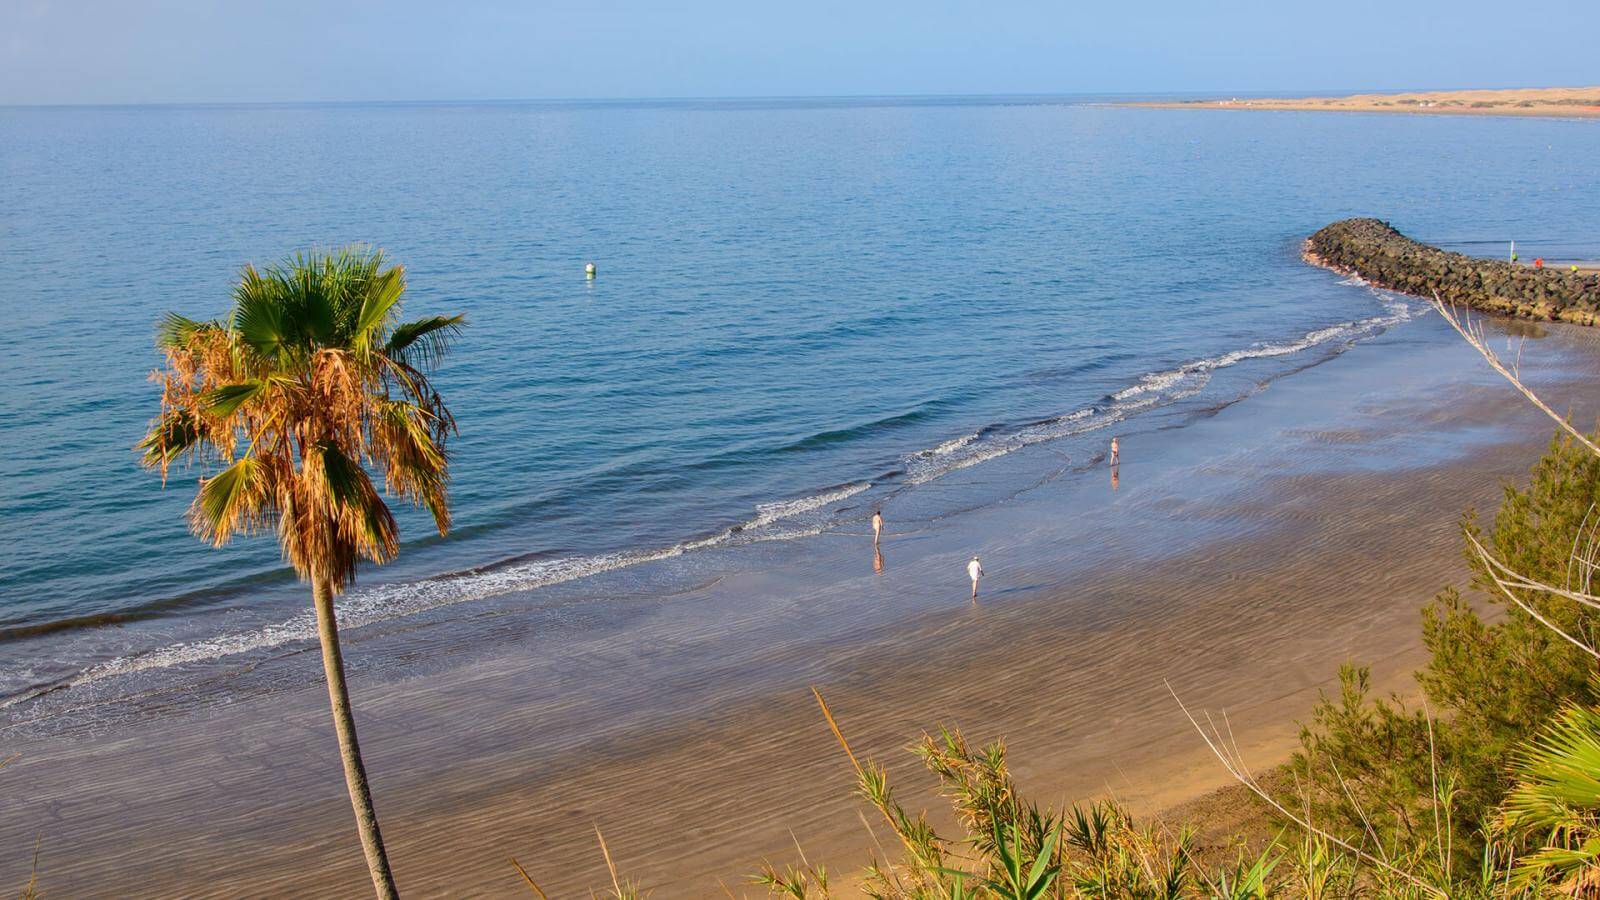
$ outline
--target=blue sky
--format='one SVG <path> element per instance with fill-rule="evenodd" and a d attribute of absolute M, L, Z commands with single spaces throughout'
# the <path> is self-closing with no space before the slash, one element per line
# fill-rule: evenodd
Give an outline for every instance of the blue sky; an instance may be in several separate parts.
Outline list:
<path fill-rule="evenodd" d="M 1600 84 L 1600 0 L 1274 0 L 1265 3 L 1236 0 L 991 0 L 984 2 L 689 0 L 558 0 L 360 0 L 217 2 L 202 0 L 0 0 L 0 104 L 840 95 L 974 93 L 1295 91 Z"/>

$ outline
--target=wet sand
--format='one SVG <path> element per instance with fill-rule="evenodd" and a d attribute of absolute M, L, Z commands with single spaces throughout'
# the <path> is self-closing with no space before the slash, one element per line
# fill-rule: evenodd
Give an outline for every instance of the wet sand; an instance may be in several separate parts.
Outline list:
<path fill-rule="evenodd" d="M 672 560 L 590 584 L 554 610 L 512 597 L 347 636 L 360 733 L 399 884 L 412 896 L 527 896 L 506 858 L 514 855 L 558 898 L 607 880 L 593 828 L 600 826 L 620 867 L 664 898 L 739 893 L 762 859 L 792 861 L 796 842 L 845 884 L 873 847 L 851 795 L 851 771 L 814 707 L 808 685 L 825 693 L 857 752 L 887 763 L 903 803 L 948 824 L 932 782 L 904 749 L 922 730 L 955 723 L 976 741 L 1005 736 L 1016 777 L 1031 794 L 1057 804 L 1111 792 L 1143 811 L 1166 808 L 1222 787 L 1226 780 L 1169 696 L 1168 683 L 1192 706 L 1225 711 L 1249 760 L 1264 767 L 1286 758 L 1299 719 L 1347 658 L 1371 662 L 1380 688 L 1409 692 L 1420 654 L 1418 606 L 1445 584 L 1463 582 L 1456 521 L 1465 507 L 1493 508 L 1503 479 L 1521 479 L 1552 431 L 1429 315 L 1191 422 L 1152 417 L 1126 426 L 1117 490 L 1094 459 L 1042 465 L 1049 451 L 972 467 L 945 490 L 1006 498 L 931 519 L 889 503 L 883 574 L 874 573 L 870 535 L 863 529 L 746 550 L 707 570 Z M 0 780 L 0 884 L 23 883 L 37 834 L 42 888 L 58 896 L 365 896 L 370 890 L 354 834 L 320 684 L 289 689 L 221 692 L 205 702 L 173 697 L 116 722 L 66 724 L 54 734 L 0 734 L 0 751 L 23 754 Z M 1523 354 L 1528 376 L 1586 422 L 1599 410 L 1583 403 L 1595 359 L 1594 335 L 1563 326 Z M 967 601 L 963 565 L 977 551 L 989 573 L 977 606 Z M 316 654 L 300 649 L 262 666 L 312 671 Z"/>
<path fill-rule="evenodd" d="M 1574 88 L 1548 88 L 1371 93 L 1334 97 L 1277 98 L 1238 98 L 1130 103 L 1125 105 L 1157 108 L 1190 109 L 1277 110 L 1382 113 L 1600 118 L 1600 87 Z"/>

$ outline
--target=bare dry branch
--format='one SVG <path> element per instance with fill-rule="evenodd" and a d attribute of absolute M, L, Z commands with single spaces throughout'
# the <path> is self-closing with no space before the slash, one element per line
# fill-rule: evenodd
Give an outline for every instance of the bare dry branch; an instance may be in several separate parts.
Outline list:
<path fill-rule="evenodd" d="M 1507 581 L 1495 569 L 1509 571 L 1473 538 L 1469 537 L 1479 556 L 1490 568 L 1488 573 L 1499 589 L 1522 610 L 1534 618 L 1541 624 L 1575 646 L 1599 660 L 1600 653 L 1583 641 L 1568 634 L 1520 598 L 1512 588 L 1543 590 L 1564 597 L 1569 593 L 1528 581 L 1522 584 L 1514 584 Z"/>
<path fill-rule="evenodd" d="M 1458 316 L 1453 305 L 1446 305 L 1435 292 L 1432 304 L 1448 324 L 1482 355 L 1491 367 L 1505 378 L 1532 403 L 1554 421 L 1570 435 L 1593 453 L 1600 457 L 1600 446 L 1572 425 L 1567 418 L 1559 414 L 1522 382 L 1517 371 L 1503 363 L 1488 346 L 1481 326 L 1475 326 L 1463 316 Z"/>
<path fill-rule="evenodd" d="M 1232 777 L 1275 810 L 1278 814 L 1302 829 L 1334 844 L 1362 859 L 1412 883 L 1429 895 L 1445 899 L 1447 894 L 1434 885 L 1362 850 L 1326 831 L 1315 827 L 1307 820 L 1290 811 L 1274 798 L 1253 778 L 1249 776 L 1239 760 L 1234 760 L 1226 750 L 1227 741 L 1220 733 L 1214 736 L 1201 726 L 1170 684 L 1166 683 L 1168 689 L 1192 725 Z"/>

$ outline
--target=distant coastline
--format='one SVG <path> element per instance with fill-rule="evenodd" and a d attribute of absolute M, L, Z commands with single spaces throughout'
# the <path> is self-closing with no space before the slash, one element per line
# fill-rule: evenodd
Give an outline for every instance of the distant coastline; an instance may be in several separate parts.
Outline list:
<path fill-rule="evenodd" d="M 1276 98 L 1219 98 L 1196 100 L 1134 102 L 1118 105 L 1151 108 L 1352 112 L 1382 113 L 1600 118 L 1600 86 L 1588 87 L 1434 91 L 1391 93 L 1367 93 L 1333 97 Z"/>

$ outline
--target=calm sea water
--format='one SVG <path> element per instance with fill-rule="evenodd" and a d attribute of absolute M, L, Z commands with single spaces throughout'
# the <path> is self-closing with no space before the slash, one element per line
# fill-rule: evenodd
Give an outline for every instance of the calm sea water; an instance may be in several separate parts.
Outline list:
<path fill-rule="evenodd" d="M 1024 448 L 1103 431 L 1174 403 L 1222 402 L 1278 374 L 1406 321 L 1417 307 L 1348 285 L 1298 261 L 1298 242 L 1331 219 L 1378 214 L 1417 238 L 1496 255 L 1514 237 L 1524 257 L 1592 252 L 1600 213 L 1600 122 L 1147 110 L 1099 106 L 1082 97 L 937 100 L 0 109 L 0 306 L 10 327 L 0 367 L 0 508 L 7 544 L 0 576 L 0 701 L 16 712 L 49 687 L 179 666 L 306 639 L 305 598 L 267 537 L 213 551 L 188 535 L 183 518 L 196 472 L 179 473 L 165 489 L 131 451 L 156 407 L 152 327 L 162 311 L 222 315 L 236 270 L 312 245 L 372 242 L 407 265 L 409 313 L 466 313 L 471 326 L 438 379 L 460 420 L 453 486 L 457 530 L 445 541 L 407 514 L 403 556 L 345 599 L 351 627 L 508 591 L 526 591 L 651 559 L 860 525 L 884 492 L 928 484 Z"/>

